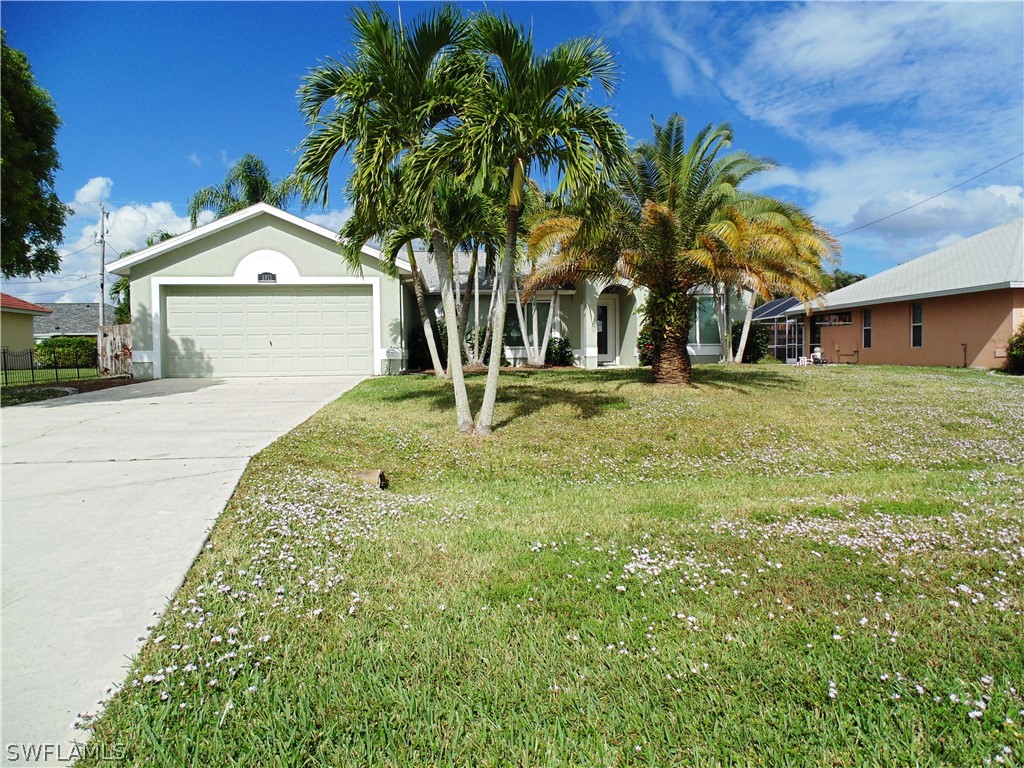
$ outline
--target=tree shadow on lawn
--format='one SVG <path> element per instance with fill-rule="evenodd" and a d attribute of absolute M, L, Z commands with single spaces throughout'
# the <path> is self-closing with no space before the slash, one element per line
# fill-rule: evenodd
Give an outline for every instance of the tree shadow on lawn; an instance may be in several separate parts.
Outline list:
<path fill-rule="evenodd" d="M 777 366 L 768 366 L 721 364 L 708 364 L 693 367 L 692 383 L 695 388 L 707 387 L 747 394 L 755 390 L 776 389 L 793 390 L 799 387 L 797 380 L 793 376 L 783 375 L 777 370 Z"/>
<path fill-rule="evenodd" d="M 499 418 L 504 410 L 511 409 L 511 413 L 495 422 L 494 427 L 500 428 L 548 408 L 565 405 L 575 410 L 578 419 L 589 420 L 608 410 L 627 407 L 627 399 L 600 390 L 599 386 L 617 382 L 617 388 L 640 382 L 650 382 L 650 372 L 639 369 L 626 369 L 611 371 L 590 371 L 579 369 L 539 370 L 502 369 L 497 399 Z M 454 411 L 454 399 L 450 382 L 440 382 L 440 386 L 385 396 L 385 400 L 403 400 L 416 399 L 426 403 L 432 411 Z M 486 383 L 486 373 L 466 373 L 467 392 L 473 414 L 477 413 L 482 402 Z M 580 384 L 592 386 L 585 389 Z"/>
<path fill-rule="evenodd" d="M 575 411 L 579 420 L 589 420 L 607 411 L 630 407 L 626 397 L 610 393 L 632 385 L 652 383 L 651 371 L 647 368 L 593 370 L 566 368 L 562 369 L 503 369 L 497 398 L 500 419 L 494 423 L 494 428 L 501 428 L 551 407 L 568 406 Z M 798 384 L 791 378 L 765 368 L 708 365 L 694 367 L 693 386 L 733 391 L 745 394 L 758 389 L 794 389 Z M 444 382 L 441 386 L 385 396 L 384 400 L 402 400 L 415 399 L 426 402 L 433 411 L 454 411 L 454 401 L 450 382 Z M 474 415 L 482 402 L 486 379 L 486 373 L 466 373 L 467 392 Z"/>

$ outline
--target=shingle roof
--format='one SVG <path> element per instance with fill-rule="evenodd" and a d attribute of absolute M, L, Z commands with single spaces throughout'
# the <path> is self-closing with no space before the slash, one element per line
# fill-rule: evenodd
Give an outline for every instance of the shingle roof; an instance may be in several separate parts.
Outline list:
<path fill-rule="evenodd" d="M 50 303 L 41 305 L 53 313 L 35 317 L 33 323 L 35 336 L 70 335 L 95 335 L 98 331 L 98 303 Z M 105 303 L 104 308 L 104 324 L 113 324 L 115 307 Z"/>
<path fill-rule="evenodd" d="M 0 308 L 21 313 L 39 314 L 48 314 L 52 311 L 43 306 L 38 305 L 8 294 L 0 293 Z"/>
<path fill-rule="evenodd" d="M 1007 288 L 1024 288 L 1024 219 L 1017 219 L 962 241 L 904 263 L 828 294 L 824 298 L 824 306 L 833 309 Z"/>

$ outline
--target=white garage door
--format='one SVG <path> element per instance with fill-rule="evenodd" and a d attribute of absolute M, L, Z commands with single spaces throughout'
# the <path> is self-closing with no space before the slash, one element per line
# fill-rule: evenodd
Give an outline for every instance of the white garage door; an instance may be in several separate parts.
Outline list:
<path fill-rule="evenodd" d="M 212 286 L 208 287 L 169 287 L 165 289 L 163 348 L 164 377 L 340 375 L 372 373 L 372 303 L 370 287 L 356 286 L 264 286 L 242 287 Z"/>

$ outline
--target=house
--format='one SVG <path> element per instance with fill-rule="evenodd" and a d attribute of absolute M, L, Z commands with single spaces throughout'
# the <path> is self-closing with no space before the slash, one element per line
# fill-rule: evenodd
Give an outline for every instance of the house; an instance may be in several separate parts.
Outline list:
<path fill-rule="evenodd" d="M 140 377 L 382 374 L 402 370 L 408 365 L 410 332 L 420 324 L 409 262 L 396 259 L 397 278 L 382 264 L 380 252 L 369 244 L 362 247 L 361 272 L 349 269 L 338 252 L 336 233 L 272 206 L 262 202 L 108 264 L 108 272 L 130 278 L 134 373 Z M 636 343 L 644 292 L 623 285 L 582 282 L 559 290 L 559 316 L 552 333 L 571 340 L 577 364 L 589 368 L 610 365 L 637 365 Z M 718 362 L 721 351 L 713 298 L 700 296 L 690 347 L 695 362 Z M 418 259 L 432 309 L 441 302 L 433 260 L 424 251 Z M 509 311 L 507 358 L 520 362 L 525 356 L 514 311 Z M 538 325 L 543 329 L 554 293 L 548 291 L 538 294 Z M 481 269 L 479 312 L 484 317 L 490 304 L 491 287 Z M 463 291 L 470 282 L 467 254 L 456 255 Z"/>
<path fill-rule="evenodd" d="M 34 348 L 33 327 L 33 322 L 35 318 L 48 316 L 52 311 L 46 307 L 29 302 L 11 295 L 0 293 L 0 341 L 5 352 L 18 353 L 30 350 Z"/>
<path fill-rule="evenodd" d="M 1024 219 L 1018 219 L 900 265 L 825 295 L 821 306 L 803 318 L 802 356 L 819 346 L 824 357 L 832 362 L 998 368 L 1005 364 L 1007 340 L 1024 319 Z M 787 310 L 787 316 L 796 319 L 805 312 L 800 306 Z"/>
<path fill-rule="evenodd" d="M 803 340 L 805 323 L 802 314 L 789 314 L 791 309 L 799 313 L 803 306 L 799 299 L 789 297 L 774 299 L 755 309 L 752 315 L 752 323 L 768 326 L 770 331 L 768 354 L 781 362 L 796 363 L 800 357 L 805 356 Z"/>
<path fill-rule="evenodd" d="M 97 303 L 46 303 L 39 305 L 49 310 L 50 314 L 36 317 L 34 321 L 34 336 L 36 341 L 57 336 L 97 336 L 99 327 L 99 312 Z M 115 309 L 112 305 L 104 304 L 104 325 L 113 324 Z"/>

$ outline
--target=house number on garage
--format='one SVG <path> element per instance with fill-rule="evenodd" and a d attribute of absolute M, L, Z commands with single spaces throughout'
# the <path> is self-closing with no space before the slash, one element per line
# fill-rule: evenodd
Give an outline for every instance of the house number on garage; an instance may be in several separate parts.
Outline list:
<path fill-rule="evenodd" d="M 277 277 L 275 273 L 267 272 L 262 272 L 258 274 L 258 283 L 277 283 Z"/>

